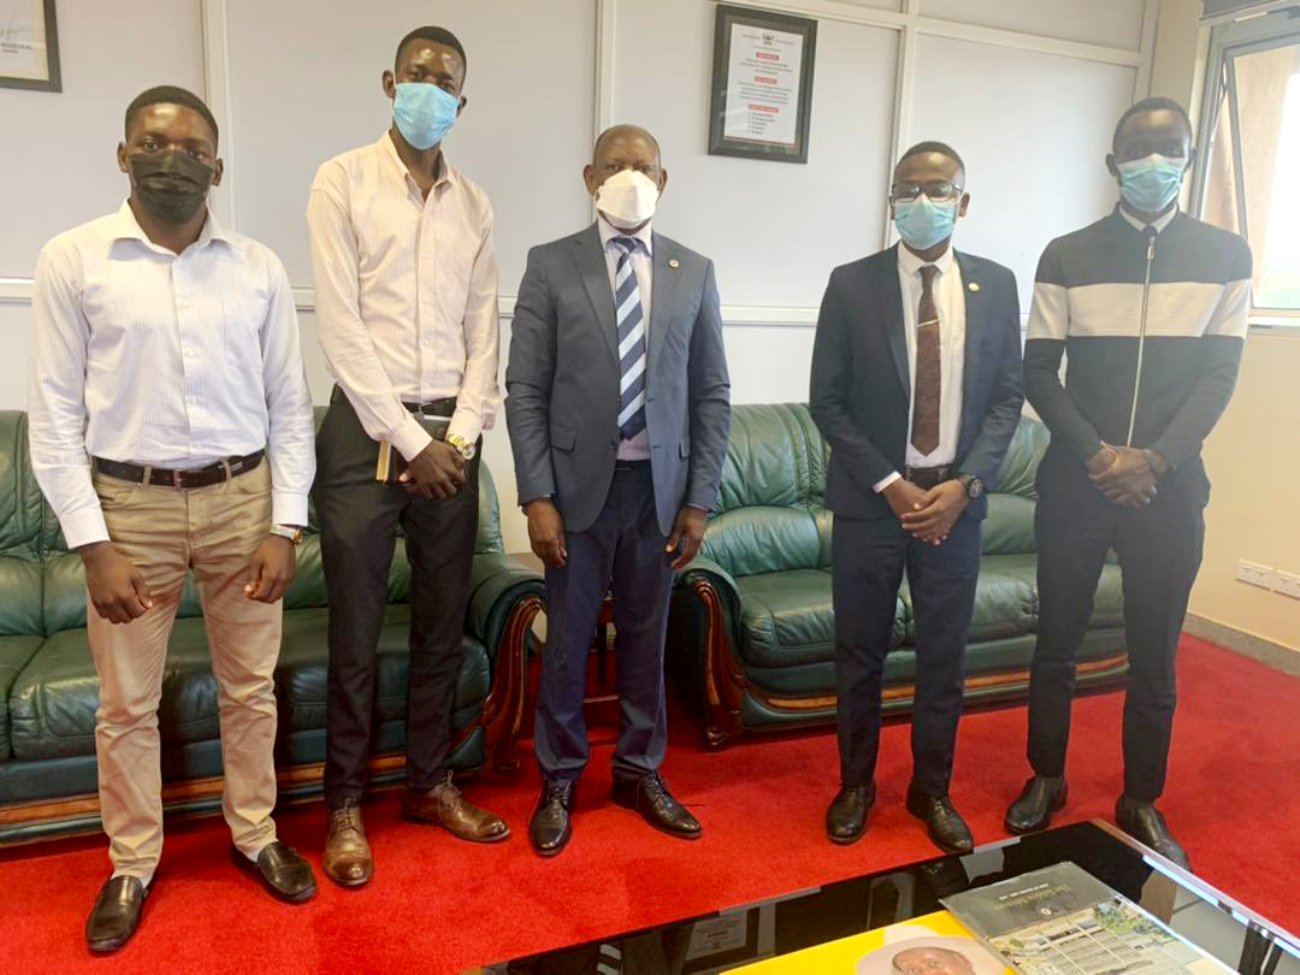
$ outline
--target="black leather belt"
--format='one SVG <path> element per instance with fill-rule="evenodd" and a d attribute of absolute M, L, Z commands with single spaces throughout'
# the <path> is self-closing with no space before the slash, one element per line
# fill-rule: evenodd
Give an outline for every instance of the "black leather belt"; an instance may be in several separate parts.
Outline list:
<path fill-rule="evenodd" d="M 158 486 L 167 486 L 179 489 L 194 489 L 218 484 L 256 469 L 261 463 L 265 454 L 264 449 L 241 457 L 233 457 L 224 462 L 189 470 L 172 470 L 156 467 L 149 467 L 97 458 L 93 460 L 95 470 L 99 473 L 116 479 Z"/>
<path fill-rule="evenodd" d="M 939 484 L 952 479 L 955 470 L 950 464 L 936 467 L 925 468 L 909 467 L 905 468 L 904 478 L 923 490 L 930 490 Z"/>
<path fill-rule="evenodd" d="M 453 416 L 457 405 L 457 401 L 455 397 L 436 400 L 424 403 L 403 403 L 404 407 L 411 413 L 428 416 L 449 417 Z"/>
<path fill-rule="evenodd" d="M 649 467 L 651 462 L 648 458 L 638 460 L 616 460 L 615 471 L 633 471 Z"/>

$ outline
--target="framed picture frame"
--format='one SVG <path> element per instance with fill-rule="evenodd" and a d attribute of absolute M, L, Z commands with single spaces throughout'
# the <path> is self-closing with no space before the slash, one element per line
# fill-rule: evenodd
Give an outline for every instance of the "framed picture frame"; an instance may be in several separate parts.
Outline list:
<path fill-rule="evenodd" d="M 55 92 L 62 91 L 55 9 L 55 0 L 0 0 L 0 87 Z"/>
<path fill-rule="evenodd" d="M 716 11 L 710 113 L 709 154 L 798 163 L 807 163 L 817 27 L 816 20 L 757 9 L 719 4 Z"/>

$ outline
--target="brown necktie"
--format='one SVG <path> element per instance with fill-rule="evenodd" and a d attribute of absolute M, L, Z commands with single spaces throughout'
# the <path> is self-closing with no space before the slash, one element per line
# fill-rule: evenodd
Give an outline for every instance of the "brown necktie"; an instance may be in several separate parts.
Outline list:
<path fill-rule="evenodd" d="M 916 336 L 916 362 L 914 384 L 914 412 L 912 426 L 911 443 L 921 455 L 930 455 L 939 445 L 941 386 L 940 343 L 940 324 L 932 287 L 938 269 L 933 265 L 924 265 L 920 268 L 922 291 L 918 312 Z"/>

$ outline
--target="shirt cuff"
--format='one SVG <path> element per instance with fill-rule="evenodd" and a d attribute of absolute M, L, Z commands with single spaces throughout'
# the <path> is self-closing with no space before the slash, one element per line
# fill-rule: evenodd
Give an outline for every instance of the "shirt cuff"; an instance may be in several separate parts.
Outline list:
<path fill-rule="evenodd" d="M 82 509 L 59 518 L 67 547 L 73 550 L 89 545 L 110 540 L 102 509 L 97 506 Z"/>
<path fill-rule="evenodd" d="M 292 526 L 305 527 L 308 523 L 308 495 L 287 491 L 272 491 L 272 525 Z"/>
<path fill-rule="evenodd" d="M 885 489 L 895 482 L 902 479 L 900 473 L 895 471 L 873 485 L 873 491 L 878 494 L 883 493 Z"/>
<path fill-rule="evenodd" d="M 414 459 L 431 443 L 433 438 L 414 416 L 410 415 L 406 420 L 393 434 L 391 440 L 392 446 L 397 449 L 408 462 Z"/>
<path fill-rule="evenodd" d="M 457 409 L 453 415 L 447 430 L 447 436 L 457 435 L 463 438 L 467 442 L 473 444 L 477 442 L 483 431 L 483 426 L 479 417 L 472 412 L 462 409 Z"/>
<path fill-rule="evenodd" d="M 693 503 L 687 503 L 685 506 L 699 511 L 707 515 L 711 512 L 711 509 L 707 508 L 702 505 Z"/>

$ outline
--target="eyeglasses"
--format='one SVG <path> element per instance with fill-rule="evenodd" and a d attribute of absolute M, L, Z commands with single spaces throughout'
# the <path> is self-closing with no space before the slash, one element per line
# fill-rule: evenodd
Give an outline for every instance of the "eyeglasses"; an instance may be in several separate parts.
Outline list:
<path fill-rule="evenodd" d="M 921 184 L 910 183 L 896 184 L 891 188 L 890 198 L 891 202 L 914 202 L 923 194 L 935 203 L 948 203 L 959 199 L 963 192 L 963 186 L 944 181 Z"/>

